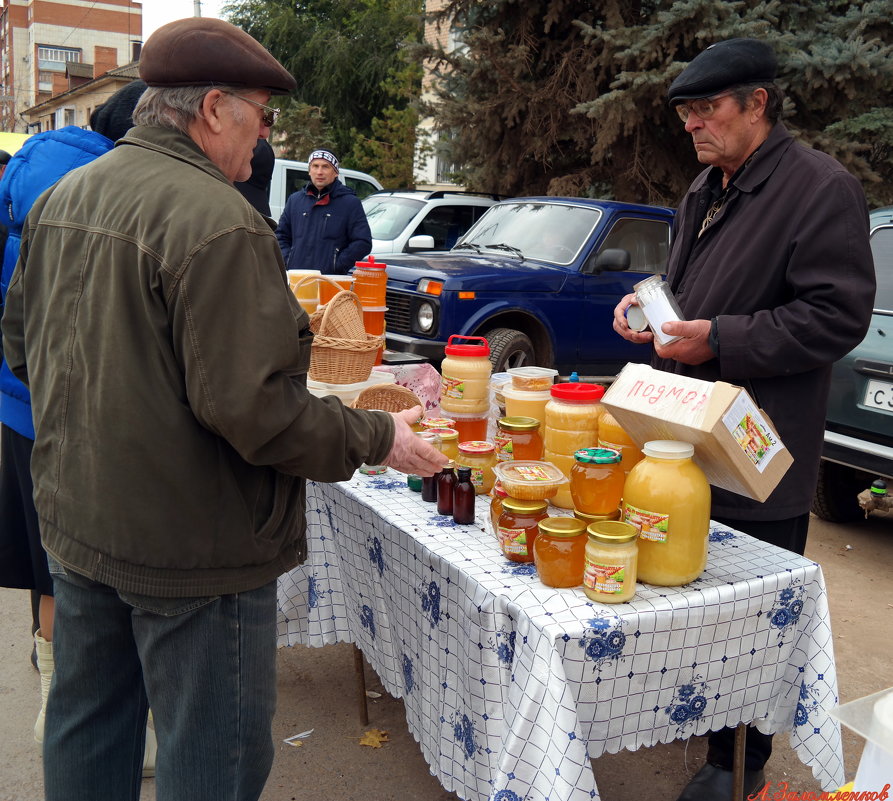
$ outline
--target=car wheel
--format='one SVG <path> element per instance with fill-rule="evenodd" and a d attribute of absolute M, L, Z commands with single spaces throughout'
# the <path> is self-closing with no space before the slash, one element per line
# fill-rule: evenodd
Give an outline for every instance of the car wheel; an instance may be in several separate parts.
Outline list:
<path fill-rule="evenodd" d="M 870 487 L 872 478 L 869 474 L 823 459 L 820 464 L 817 486 L 812 506 L 812 512 L 821 519 L 837 523 L 850 523 L 865 519 L 865 513 L 859 505 L 857 498 L 858 493 Z"/>
<path fill-rule="evenodd" d="M 485 335 L 490 347 L 490 356 L 493 372 L 502 372 L 511 367 L 535 365 L 535 350 L 532 342 L 528 336 L 522 332 L 512 329 L 498 328 L 490 331 Z"/>

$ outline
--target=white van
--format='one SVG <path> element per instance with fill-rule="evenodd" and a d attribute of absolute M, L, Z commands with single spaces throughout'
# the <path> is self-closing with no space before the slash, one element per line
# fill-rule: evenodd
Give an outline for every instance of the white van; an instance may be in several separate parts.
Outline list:
<path fill-rule="evenodd" d="M 275 162 L 270 191 L 271 218 L 278 222 L 288 197 L 294 192 L 303 188 L 309 180 L 308 164 L 304 162 L 281 159 L 276 158 Z M 371 194 L 382 189 L 382 185 L 369 174 L 341 167 L 339 177 L 342 183 L 354 190 L 358 198 L 362 199 Z"/>

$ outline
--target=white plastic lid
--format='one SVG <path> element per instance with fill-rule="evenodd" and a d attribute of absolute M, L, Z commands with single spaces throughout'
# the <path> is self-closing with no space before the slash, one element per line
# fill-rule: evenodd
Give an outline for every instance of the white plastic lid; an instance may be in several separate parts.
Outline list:
<path fill-rule="evenodd" d="M 643 331 L 648 327 L 648 323 L 640 306 L 634 305 L 630 305 L 626 311 L 626 318 L 628 326 L 631 330 L 639 332 Z"/>
<path fill-rule="evenodd" d="M 689 443 L 673 440 L 653 440 L 645 443 L 643 449 L 643 453 L 647 456 L 660 459 L 678 459 L 691 458 L 694 453 L 694 446 Z"/>
<path fill-rule="evenodd" d="M 558 370 L 536 366 L 522 366 L 507 369 L 507 373 L 512 376 L 518 376 L 528 378 L 535 378 L 554 377 L 558 375 Z"/>
<path fill-rule="evenodd" d="M 519 390 L 508 384 L 506 384 L 501 390 L 504 396 L 519 400 L 525 400 L 534 401 L 549 400 L 551 397 L 551 390 L 538 391 L 530 390 Z"/>

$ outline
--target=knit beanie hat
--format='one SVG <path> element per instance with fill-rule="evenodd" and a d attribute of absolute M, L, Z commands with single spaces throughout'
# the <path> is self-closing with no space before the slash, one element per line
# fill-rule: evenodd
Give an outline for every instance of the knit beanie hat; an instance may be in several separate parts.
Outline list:
<path fill-rule="evenodd" d="M 134 108 L 147 87 L 146 83 L 138 79 L 126 85 L 113 94 L 108 101 L 95 109 L 90 118 L 90 128 L 113 141 L 118 141 L 133 125 L 132 116 Z"/>

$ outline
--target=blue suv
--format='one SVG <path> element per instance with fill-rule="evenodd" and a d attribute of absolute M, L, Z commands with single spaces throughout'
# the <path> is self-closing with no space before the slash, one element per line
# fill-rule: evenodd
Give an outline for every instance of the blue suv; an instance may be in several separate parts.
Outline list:
<path fill-rule="evenodd" d="M 419 355 L 438 363 L 443 357 L 443 349 L 450 334 L 485 336 L 489 342 L 495 372 L 511 366 L 540 365 L 597 376 L 614 376 L 627 362 L 647 359 L 650 351 L 623 340 L 613 330 L 613 308 L 622 296 L 632 291 L 633 284 L 654 273 L 665 272 L 670 243 L 673 209 L 594 199 L 531 197 L 502 201 L 492 206 L 449 252 L 387 256 L 388 273 L 386 325 L 387 349 Z"/>

